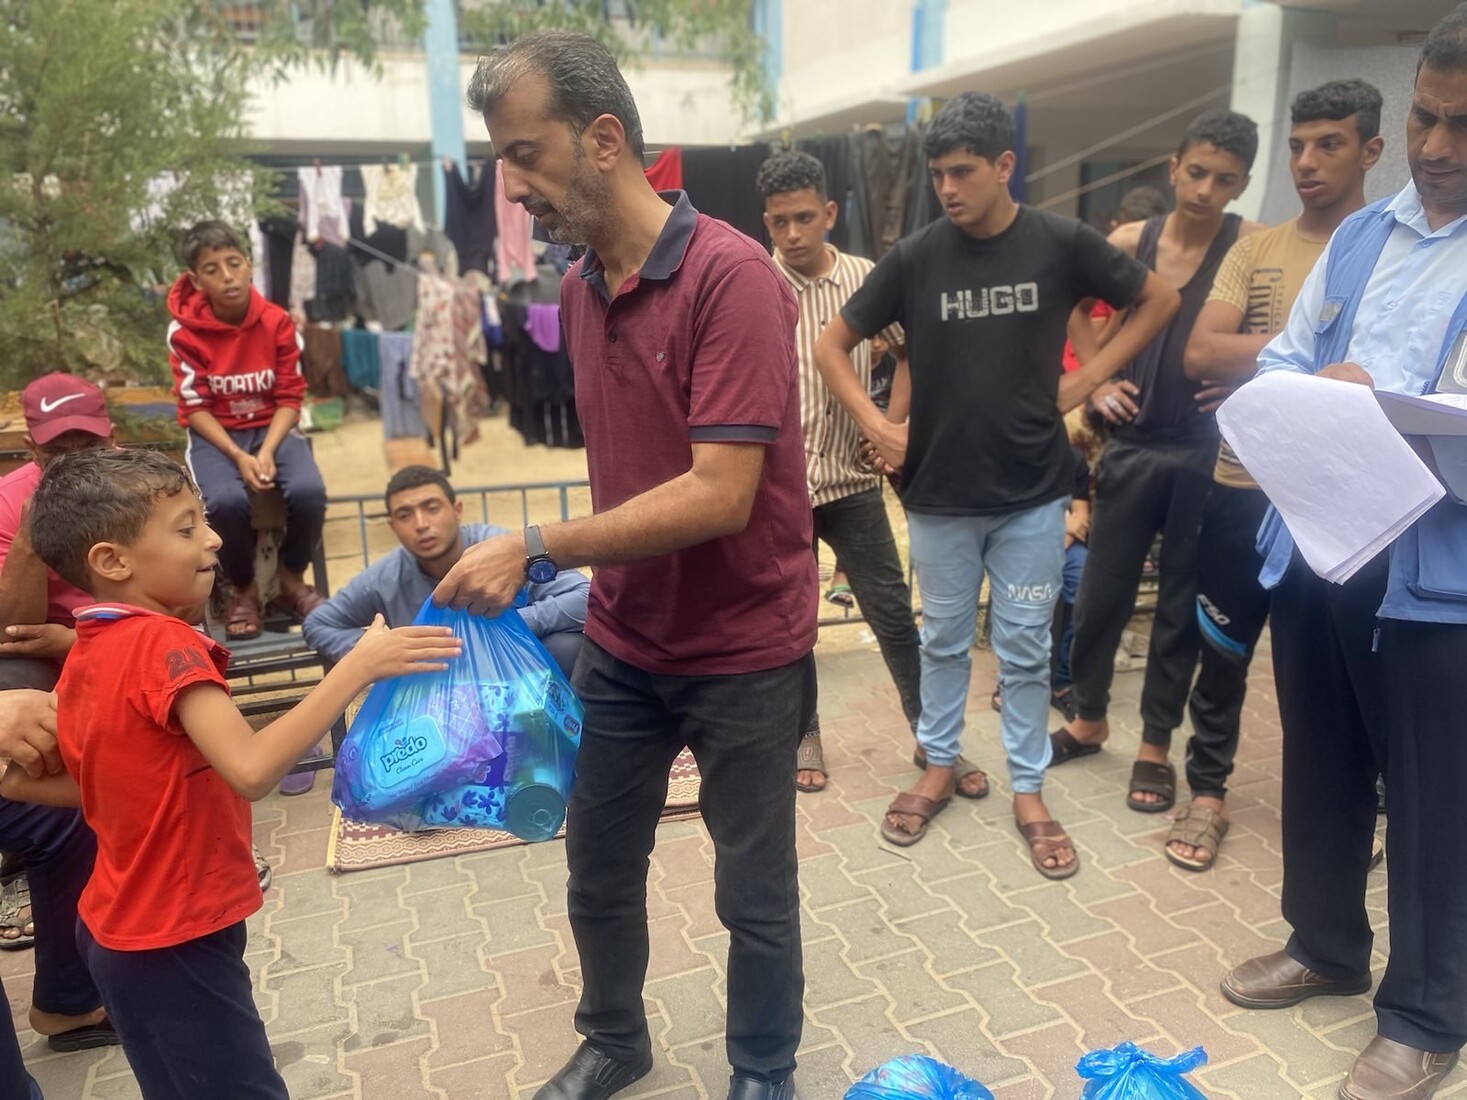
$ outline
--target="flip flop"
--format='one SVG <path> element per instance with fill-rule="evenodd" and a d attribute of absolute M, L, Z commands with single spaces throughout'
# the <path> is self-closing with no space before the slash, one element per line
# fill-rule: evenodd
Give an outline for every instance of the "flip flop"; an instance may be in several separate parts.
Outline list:
<path fill-rule="evenodd" d="M 796 762 L 796 771 L 817 771 L 828 779 L 828 773 L 824 765 L 819 734 L 809 734 L 802 737 L 798 748 Z M 797 781 L 795 785 L 797 790 L 806 793 L 819 793 L 826 787 L 802 784 Z"/>
<path fill-rule="evenodd" d="M 1174 766 L 1169 763 L 1164 765 L 1149 761 L 1136 760 L 1133 765 L 1126 803 L 1134 812 L 1153 814 L 1168 811 L 1175 805 L 1176 773 Z M 1135 797 L 1139 793 L 1149 793 L 1161 796 L 1160 801 L 1150 802 L 1139 801 Z"/>
<path fill-rule="evenodd" d="M 991 790 L 984 771 L 960 754 L 953 764 L 956 796 L 974 801 L 988 797 Z M 970 793 L 963 788 L 962 781 L 973 773 L 982 776 L 984 780 L 983 786 L 975 793 Z M 924 771 L 928 765 L 922 752 L 919 748 L 913 753 L 913 765 Z"/>
<path fill-rule="evenodd" d="M 921 827 L 914 833 L 907 833 L 894 828 L 883 818 L 880 835 L 890 843 L 900 847 L 912 846 L 925 837 L 932 820 L 950 804 L 951 799 L 933 800 L 907 791 L 896 796 L 886 810 L 886 814 L 898 813 L 921 818 Z"/>
<path fill-rule="evenodd" d="M 1080 868 L 1078 851 L 1062 826 L 1054 820 L 1022 823 L 1015 819 L 1016 828 L 1029 846 L 1032 864 L 1041 875 L 1050 880 L 1061 880 L 1073 876 Z M 1067 865 L 1055 867 L 1045 867 L 1043 860 L 1052 856 L 1061 848 L 1070 848 L 1075 854 L 1075 860 Z"/>
<path fill-rule="evenodd" d="M 1064 727 L 1050 733 L 1052 757 L 1049 767 L 1055 767 L 1073 760 L 1099 753 L 1103 746 L 1103 742 L 1093 743 L 1084 743 L 1077 740 Z"/>
<path fill-rule="evenodd" d="M 47 1041 L 49 1048 L 56 1052 L 67 1053 L 120 1044 L 120 1039 L 111 1022 L 105 1019 L 99 1023 L 71 1029 L 48 1037 Z"/>

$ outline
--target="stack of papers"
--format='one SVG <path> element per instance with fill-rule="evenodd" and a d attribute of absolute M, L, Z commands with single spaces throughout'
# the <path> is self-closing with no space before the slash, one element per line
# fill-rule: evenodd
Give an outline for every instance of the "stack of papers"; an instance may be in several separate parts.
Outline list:
<path fill-rule="evenodd" d="M 1302 556 L 1316 574 L 1334 583 L 1344 583 L 1398 537 L 1445 494 L 1445 490 L 1388 418 L 1373 390 L 1363 385 L 1281 371 L 1262 375 L 1240 389 L 1219 408 L 1217 418 L 1224 437 L 1280 513 Z M 1442 407 L 1443 414 L 1461 416 L 1467 431 L 1467 414 Z"/>
<path fill-rule="evenodd" d="M 1467 435 L 1467 394 L 1437 393 L 1415 396 L 1387 393 L 1377 393 L 1376 398 L 1391 424 L 1403 435 L 1423 435 L 1454 436 Z"/>

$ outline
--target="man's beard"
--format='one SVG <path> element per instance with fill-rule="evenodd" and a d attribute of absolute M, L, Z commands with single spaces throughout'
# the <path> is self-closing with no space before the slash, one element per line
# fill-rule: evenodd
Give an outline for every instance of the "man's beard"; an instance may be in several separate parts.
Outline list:
<path fill-rule="evenodd" d="M 560 206 L 556 207 L 542 200 L 536 204 L 555 215 L 554 223 L 546 223 L 541 217 L 541 229 L 552 242 L 562 245 L 587 245 L 608 220 L 610 200 L 609 188 L 599 174 L 589 168 L 582 157 L 578 157 L 576 169 Z M 535 214 L 535 207 L 530 207 L 530 213 Z"/>

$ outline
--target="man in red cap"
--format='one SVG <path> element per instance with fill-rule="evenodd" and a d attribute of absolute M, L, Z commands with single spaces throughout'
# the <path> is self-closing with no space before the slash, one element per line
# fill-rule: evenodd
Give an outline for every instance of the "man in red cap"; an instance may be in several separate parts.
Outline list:
<path fill-rule="evenodd" d="M 27 430 L 25 441 L 33 460 L 0 479 L 0 689 L 33 688 L 49 691 L 55 684 L 62 663 L 75 637 L 72 627 L 74 609 L 92 601 L 87 594 L 65 583 L 40 560 L 30 546 L 27 517 L 30 499 L 48 463 L 60 455 L 83 448 L 113 446 L 113 427 L 102 390 L 79 376 L 59 372 L 42 376 L 23 389 L 22 404 Z"/>

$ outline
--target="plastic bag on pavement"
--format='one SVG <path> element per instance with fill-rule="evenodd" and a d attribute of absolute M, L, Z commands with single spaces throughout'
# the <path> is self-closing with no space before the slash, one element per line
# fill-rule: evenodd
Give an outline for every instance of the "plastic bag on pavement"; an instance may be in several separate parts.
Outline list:
<path fill-rule="evenodd" d="M 1206 1100 L 1205 1096 L 1183 1077 L 1207 1061 L 1207 1055 L 1200 1046 L 1169 1059 L 1159 1058 L 1129 1042 L 1124 1042 L 1112 1049 L 1095 1051 L 1082 1056 L 1076 1067 L 1078 1074 L 1089 1081 L 1082 1094 L 1082 1100 Z"/>
<path fill-rule="evenodd" d="M 844 1100 L 993 1100 L 992 1094 L 983 1086 L 952 1067 L 925 1055 L 908 1055 L 891 1060 L 874 1069 L 850 1087 L 844 1096 Z"/>
<path fill-rule="evenodd" d="M 512 608 L 492 619 L 434 605 L 429 600 L 421 607 L 413 625 L 447 625 L 463 643 L 462 654 L 443 671 L 394 678 L 374 685 L 349 728 L 337 758 L 331 798 L 347 817 L 409 830 L 453 826 L 505 829 L 526 840 L 550 839 L 563 821 L 580 735 L 583 709 L 555 662 Z"/>

